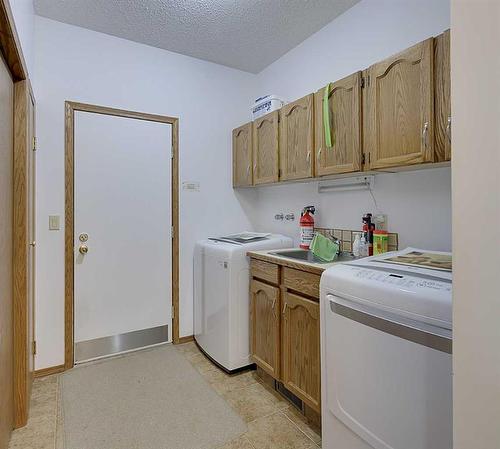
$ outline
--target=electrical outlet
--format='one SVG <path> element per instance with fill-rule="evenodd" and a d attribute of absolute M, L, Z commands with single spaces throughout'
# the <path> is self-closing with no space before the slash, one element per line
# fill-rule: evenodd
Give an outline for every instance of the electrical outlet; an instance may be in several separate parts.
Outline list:
<path fill-rule="evenodd" d="M 385 214 L 378 214 L 373 217 L 373 221 L 375 225 L 376 229 L 383 230 L 387 230 L 387 215 Z"/>

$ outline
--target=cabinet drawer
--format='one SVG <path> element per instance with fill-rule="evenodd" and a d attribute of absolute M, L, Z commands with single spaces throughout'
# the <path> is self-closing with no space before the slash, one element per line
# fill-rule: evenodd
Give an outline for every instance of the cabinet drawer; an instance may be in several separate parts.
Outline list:
<path fill-rule="evenodd" d="M 275 284 L 279 284 L 279 266 L 275 264 L 252 258 L 250 263 L 251 273 L 253 277 L 264 280 L 271 283 Z"/>
<path fill-rule="evenodd" d="M 320 276 L 318 275 L 286 267 L 283 267 L 283 282 L 284 286 L 292 290 L 311 296 L 315 298 L 319 298 L 319 292 Z"/>

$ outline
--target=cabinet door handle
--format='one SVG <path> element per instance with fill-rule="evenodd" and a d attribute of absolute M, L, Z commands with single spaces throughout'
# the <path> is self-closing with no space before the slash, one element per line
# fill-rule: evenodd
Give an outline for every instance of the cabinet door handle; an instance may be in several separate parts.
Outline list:
<path fill-rule="evenodd" d="M 257 163 L 254 163 L 253 169 L 254 171 L 255 174 L 257 170 Z"/>
<path fill-rule="evenodd" d="M 322 148 L 321 146 L 318 150 L 317 157 L 318 162 L 322 161 L 321 160 L 321 156 Z"/>
<path fill-rule="evenodd" d="M 427 139 L 429 123 L 427 122 L 425 122 L 423 126 L 422 137 L 422 144 L 425 149 L 427 148 Z"/>
<path fill-rule="evenodd" d="M 285 301 L 283 309 L 282 314 L 285 315 L 287 307 L 287 303 Z"/>
<path fill-rule="evenodd" d="M 247 167 L 247 178 L 248 178 L 250 174 L 250 170 L 251 166 L 249 164 Z"/>
<path fill-rule="evenodd" d="M 446 132 L 449 141 L 451 144 L 451 116 L 449 116 L 447 121 Z"/>
<path fill-rule="evenodd" d="M 311 159 L 311 152 L 310 149 L 307 153 L 306 160 L 309 165 L 310 165 Z"/>
<path fill-rule="evenodd" d="M 272 302 L 272 306 L 271 307 L 273 316 L 276 318 L 276 313 L 275 309 L 276 301 L 276 297 L 275 297 Z"/>

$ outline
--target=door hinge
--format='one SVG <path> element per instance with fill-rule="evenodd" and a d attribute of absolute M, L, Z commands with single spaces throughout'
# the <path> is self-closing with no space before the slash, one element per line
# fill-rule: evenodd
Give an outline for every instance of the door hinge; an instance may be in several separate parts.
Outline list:
<path fill-rule="evenodd" d="M 171 150 L 171 159 L 174 159 L 174 147 L 172 143 Z"/>
<path fill-rule="evenodd" d="M 174 226 L 171 226 L 171 239 L 174 239 L 175 231 L 175 230 Z"/>
<path fill-rule="evenodd" d="M 32 150 L 35 151 L 37 150 L 37 141 L 36 137 L 33 137 L 32 146 Z"/>
<path fill-rule="evenodd" d="M 32 344 L 32 354 L 35 355 L 37 354 L 37 346 L 36 341 L 33 341 Z"/>
<path fill-rule="evenodd" d="M 361 82 L 361 88 L 369 87 L 370 85 L 370 77 L 368 74 L 366 77 L 362 77 Z"/>

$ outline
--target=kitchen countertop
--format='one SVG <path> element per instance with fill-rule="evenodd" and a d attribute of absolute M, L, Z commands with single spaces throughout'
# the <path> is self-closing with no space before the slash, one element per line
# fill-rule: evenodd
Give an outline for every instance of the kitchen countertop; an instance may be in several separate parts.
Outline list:
<path fill-rule="evenodd" d="M 297 250 L 300 248 L 283 248 L 275 250 L 250 251 L 246 253 L 249 257 L 284 266 L 320 275 L 327 269 L 339 263 L 343 261 L 336 261 L 329 263 L 318 263 L 298 260 L 276 255 L 271 253 L 276 251 Z"/>

